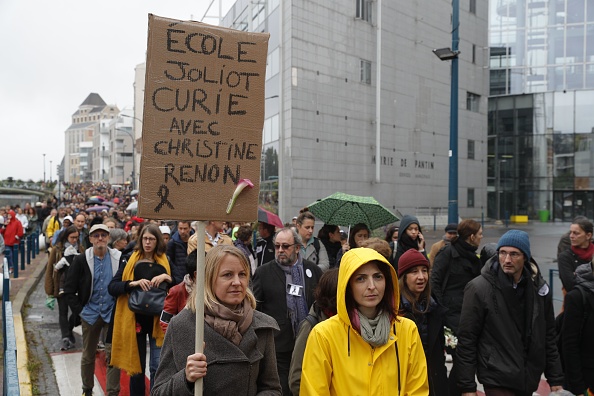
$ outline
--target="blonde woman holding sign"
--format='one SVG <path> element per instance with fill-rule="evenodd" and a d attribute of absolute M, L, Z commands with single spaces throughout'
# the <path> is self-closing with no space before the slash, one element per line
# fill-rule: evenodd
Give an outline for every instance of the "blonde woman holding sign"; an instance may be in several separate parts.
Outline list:
<path fill-rule="evenodd" d="M 238 396 L 267 395 L 281 395 L 281 388 L 277 371 L 274 344 L 274 331 L 279 329 L 275 320 L 267 315 L 255 310 L 256 301 L 248 286 L 251 272 L 249 264 L 243 252 L 234 246 L 220 245 L 211 249 L 206 256 L 204 290 L 204 353 L 195 353 L 196 313 L 196 293 L 203 291 L 197 285 L 190 294 L 186 308 L 172 319 L 167 330 L 161 354 L 161 361 L 155 379 L 155 385 L 151 394 L 155 396 L 166 395 L 194 395 L 194 382 L 203 378 L 203 393 L 207 395 L 222 394 Z"/>

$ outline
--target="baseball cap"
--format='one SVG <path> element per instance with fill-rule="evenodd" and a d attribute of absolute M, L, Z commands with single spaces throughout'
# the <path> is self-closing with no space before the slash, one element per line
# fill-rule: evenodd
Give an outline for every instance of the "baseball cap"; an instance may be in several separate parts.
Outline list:
<path fill-rule="evenodd" d="M 159 226 L 159 230 L 160 230 L 162 234 L 169 234 L 170 236 L 171 232 L 171 231 L 169 227 L 167 226 Z"/>
<path fill-rule="evenodd" d="M 110 231 L 109 229 L 106 225 L 102 224 L 96 224 L 91 227 L 89 234 L 90 235 L 97 231 L 102 230 L 108 233 L 108 235 Z"/>

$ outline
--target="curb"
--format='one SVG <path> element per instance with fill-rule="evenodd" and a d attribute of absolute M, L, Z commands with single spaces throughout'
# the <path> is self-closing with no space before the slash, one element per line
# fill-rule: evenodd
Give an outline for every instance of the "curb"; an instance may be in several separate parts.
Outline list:
<path fill-rule="evenodd" d="M 33 290 L 41 279 L 41 275 L 45 272 L 46 265 L 47 257 L 39 259 L 37 266 L 31 275 L 24 283 L 17 293 L 12 304 L 13 306 L 13 314 L 15 329 L 15 334 L 17 349 L 17 366 L 19 378 L 21 396 L 32 396 L 32 386 L 28 366 L 28 358 L 29 354 L 22 315 L 22 310 L 25 302 Z M 44 250 L 39 253 L 46 255 Z"/>

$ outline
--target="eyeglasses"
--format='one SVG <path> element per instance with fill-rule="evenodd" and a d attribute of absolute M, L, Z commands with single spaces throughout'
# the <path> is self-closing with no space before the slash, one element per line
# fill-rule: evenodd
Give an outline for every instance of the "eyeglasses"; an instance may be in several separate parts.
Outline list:
<path fill-rule="evenodd" d="M 142 238 L 143 242 L 147 242 L 151 243 L 157 241 L 157 238 L 151 237 L 144 237 Z"/>
<path fill-rule="evenodd" d="M 500 249 L 499 253 L 499 257 L 502 259 L 505 259 L 508 255 L 512 260 L 516 260 L 522 256 L 523 254 L 519 252 L 513 252 L 501 251 Z"/>
<path fill-rule="evenodd" d="M 274 244 L 275 250 L 280 250 L 282 248 L 283 250 L 287 250 L 291 247 L 297 244 L 293 243 L 294 244 L 288 244 L 284 243 L 284 244 Z"/>
<path fill-rule="evenodd" d="M 93 236 L 91 237 L 98 238 L 106 238 L 110 235 L 106 233 L 95 233 L 91 235 Z"/>

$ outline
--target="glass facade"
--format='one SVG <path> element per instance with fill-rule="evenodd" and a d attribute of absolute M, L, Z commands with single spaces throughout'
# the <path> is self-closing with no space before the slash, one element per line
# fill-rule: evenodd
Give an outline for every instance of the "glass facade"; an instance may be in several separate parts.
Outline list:
<path fill-rule="evenodd" d="M 488 171 L 488 183 L 489 217 L 502 219 L 510 215 L 527 215 L 532 219 L 568 221 L 578 214 L 594 219 L 594 157 L 592 140 L 594 131 L 594 0 L 495 0 L 489 2 L 490 92 L 489 108 Z"/>
<path fill-rule="evenodd" d="M 527 215 L 532 219 L 539 219 L 548 212 L 547 219 L 567 221 L 580 214 L 594 219 L 594 113 L 585 111 L 594 103 L 594 91 L 574 91 L 570 92 L 554 92 L 525 95 L 494 97 L 489 100 L 488 179 L 488 217 L 502 219 L 512 215 Z"/>
<path fill-rule="evenodd" d="M 280 118 L 278 109 L 279 95 L 278 83 L 280 68 L 280 48 L 277 43 L 274 47 L 271 42 L 268 50 L 266 70 L 266 78 L 267 84 L 266 91 L 269 96 L 265 98 L 267 107 L 264 124 L 261 160 L 261 173 L 260 182 L 259 205 L 274 213 L 278 213 L 278 190 L 279 158 Z M 247 31 L 269 31 L 274 35 L 278 35 L 274 30 L 274 24 L 267 20 L 273 12 L 277 12 L 281 0 L 268 0 L 255 2 L 244 0 L 238 0 L 231 8 L 224 19 L 222 25 L 231 27 L 238 30 Z"/>
<path fill-rule="evenodd" d="M 582 89 L 594 89 L 594 0 L 491 0 L 489 4 L 489 44 L 491 51 L 491 95 L 504 95 Z"/>

